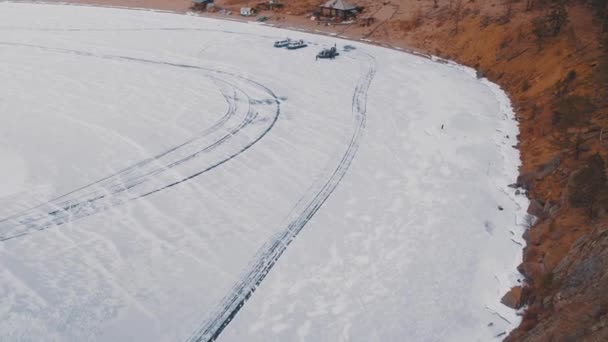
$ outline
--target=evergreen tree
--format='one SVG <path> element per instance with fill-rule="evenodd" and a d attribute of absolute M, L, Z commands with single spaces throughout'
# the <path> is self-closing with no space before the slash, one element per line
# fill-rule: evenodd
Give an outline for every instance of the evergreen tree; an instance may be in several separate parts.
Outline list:
<path fill-rule="evenodd" d="M 548 24 L 554 37 L 560 33 L 562 27 L 568 22 L 568 13 L 566 8 L 567 0 L 555 0 L 551 6 L 549 13 L 546 18 Z"/>
<path fill-rule="evenodd" d="M 607 177 L 605 170 L 605 166 L 604 159 L 597 153 L 590 157 L 587 164 L 580 170 L 574 174 L 569 191 L 569 201 L 572 206 L 576 208 L 587 208 L 589 211 L 589 218 L 593 218 L 594 211 L 598 203 L 605 203 L 608 193 Z"/>

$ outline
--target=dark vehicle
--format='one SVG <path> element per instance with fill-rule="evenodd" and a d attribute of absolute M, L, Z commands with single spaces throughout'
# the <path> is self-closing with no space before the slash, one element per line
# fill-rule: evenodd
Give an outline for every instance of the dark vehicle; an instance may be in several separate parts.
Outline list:
<path fill-rule="evenodd" d="M 288 38 L 286 39 L 281 41 L 277 41 L 274 43 L 274 47 L 279 48 L 287 47 L 292 41 L 292 40 Z"/>
<path fill-rule="evenodd" d="M 318 53 L 317 55 L 317 59 L 321 58 L 324 59 L 333 59 L 337 56 L 339 55 L 335 46 L 329 49 L 325 49 Z"/>
<path fill-rule="evenodd" d="M 299 41 L 292 42 L 287 45 L 287 49 L 293 50 L 302 48 L 307 47 L 307 44 L 302 40 L 297 40 Z"/>

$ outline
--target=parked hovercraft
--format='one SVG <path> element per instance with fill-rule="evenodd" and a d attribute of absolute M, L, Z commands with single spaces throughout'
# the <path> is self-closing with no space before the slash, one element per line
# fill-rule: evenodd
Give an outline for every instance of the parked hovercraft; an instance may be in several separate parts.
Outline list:
<path fill-rule="evenodd" d="M 339 55 L 335 46 L 328 49 L 324 49 L 320 52 L 317 55 L 317 60 L 318 58 L 325 59 L 333 59 L 337 56 Z"/>
<path fill-rule="evenodd" d="M 300 40 L 289 43 L 287 46 L 287 49 L 293 50 L 302 48 L 307 47 L 307 45 L 303 40 Z"/>
<path fill-rule="evenodd" d="M 279 41 L 277 41 L 274 43 L 274 47 L 279 48 L 287 47 L 293 41 L 289 38 L 287 38 L 287 39 Z"/>

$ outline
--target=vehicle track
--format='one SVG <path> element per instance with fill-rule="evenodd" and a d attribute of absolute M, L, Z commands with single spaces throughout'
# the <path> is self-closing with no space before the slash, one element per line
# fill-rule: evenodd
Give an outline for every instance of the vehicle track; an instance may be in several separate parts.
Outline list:
<path fill-rule="evenodd" d="M 199 139 L 207 136 L 211 133 L 221 128 L 229 119 L 235 115 L 236 109 L 236 103 L 237 97 L 236 88 L 231 88 L 232 94 L 228 94 L 229 89 L 224 89 L 225 87 L 220 86 L 218 87 L 228 106 L 226 113 L 210 127 L 183 143 L 167 150 L 150 158 L 145 159 L 126 168 L 114 174 L 67 193 L 35 207 L 10 216 L 0 220 L 0 223 L 34 211 L 51 202 L 56 202 L 60 206 L 66 206 L 70 203 L 68 201 L 59 203 L 60 200 L 64 200 L 76 192 L 80 192 L 86 188 L 92 188 L 93 185 L 98 185 L 106 187 L 113 187 L 126 182 L 124 181 L 116 182 L 117 178 L 121 178 L 126 175 L 132 174 L 134 170 L 138 170 L 148 166 L 152 163 L 162 158 L 169 156 L 175 152 L 194 143 Z M 98 193 L 100 197 L 102 193 Z"/>
<path fill-rule="evenodd" d="M 275 236 L 260 249 L 240 279 L 222 300 L 216 309 L 202 325 L 185 341 L 190 342 L 206 342 L 215 341 L 257 289 L 289 245 L 297 236 L 335 190 L 347 172 L 357 152 L 366 122 L 366 114 L 367 92 L 376 73 L 376 66 L 375 59 L 371 55 L 360 53 L 358 56 L 362 61 L 363 74 L 356 85 L 352 99 L 353 133 L 346 149 L 336 167 L 324 183 L 309 190 L 298 203 L 284 222 L 289 222 Z"/>
<path fill-rule="evenodd" d="M 0 241 L 25 235 L 33 230 L 38 230 L 66 223 L 78 218 L 85 217 L 113 206 L 158 192 L 198 176 L 232 159 L 252 146 L 271 130 L 280 115 L 280 101 L 272 91 L 260 83 L 223 71 L 211 69 L 199 66 L 112 55 L 98 55 L 83 51 L 0 42 L 0 45 L 14 45 L 43 49 L 50 51 L 107 59 L 121 60 L 203 70 L 216 75 L 232 77 L 248 83 L 264 90 L 270 97 L 263 99 L 253 99 L 248 96 L 250 107 L 243 122 L 227 135 L 200 150 L 181 159 L 165 165 L 162 168 L 143 173 L 136 170 L 156 162 L 171 153 L 192 143 L 193 139 L 159 155 L 145 160 L 115 174 L 69 193 L 26 212 L 24 216 L 16 215 L 8 219 L 0 220 Z M 333 171 L 329 172 L 325 180 L 315 184 L 305 193 L 288 216 L 284 220 L 287 224 L 274 235 L 272 239 L 260 248 L 240 279 L 231 289 L 211 315 L 186 341 L 191 342 L 215 341 L 257 289 L 289 245 L 297 236 L 335 190 L 347 172 L 356 154 L 365 128 L 367 92 L 376 72 L 376 61 L 371 55 L 359 53 L 357 57 L 362 63 L 363 74 L 355 87 L 352 99 L 353 132 L 345 151 Z M 269 125 L 255 139 L 235 153 L 183 178 L 153 188 L 136 196 L 119 195 L 124 193 L 131 194 L 133 189 L 164 172 L 173 168 L 223 144 L 258 118 L 258 111 L 250 108 L 256 106 L 267 106 L 274 105 L 276 109 L 271 119 Z M 14 222 L 20 218 L 25 222 L 19 222 L 25 227 L 25 231 L 7 236 L 3 224 L 8 221 Z M 24 220 L 28 213 L 35 212 L 46 205 L 53 205 L 59 208 L 30 221 Z M 94 191 L 79 197 L 80 193 L 99 185 L 112 190 L 108 193 Z M 94 203 L 105 199 L 106 204 L 97 208 Z M 226 80 L 221 80 L 231 85 L 236 93 L 240 89 Z M 223 125 L 218 122 L 208 130 Z M 75 200 L 66 198 L 77 195 Z"/>
<path fill-rule="evenodd" d="M 189 180 L 215 168 L 232 159 L 252 146 L 270 131 L 280 116 L 280 102 L 272 91 L 258 82 L 227 72 L 194 65 L 180 64 L 121 56 L 107 55 L 99 55 L 83 51 L 54 48 L 27 44 L 0 42 L 0 45 L 6 45 L 42 49 L 48 51 L 93 57 L 201 70 L 217 84 L 228 105 L 228 110 L 215 124 L 183 143 L 153 157 L 148 158 L 114 174 L 84 186 L 44 203 L 0 220 L 0 242 L 26 235 L 30 232 L 64 224 L 96 213 L 129 201 L 147 196 Z M 242 120 L 234 127 L 224 127 L 239 111 L 239 102 L 246 102 L 247 108 Z M 200 158 L 204 159 L 194 165 L 190 161 Z"/>
<path fill-rule="evenodd" d="M 261 35 L 253 33 L 244 32 L 227 30 L 214 29 L 191 27 L 156 27 L 134 28 L 125 27 L 123 28 L 101 29 L 93 28 L 51 28 L 53 27 L 45 28 L 41 27 L 39 28 L 17 27 L 0 27 L 0 31 L 38 31 L 47 33 L 50 32 L 140 32 L 159 31 L 182 32 L 215 32 L 239 35 L 244 36 L 251 36 L 272 39 L 278 39 L 284 36 L 272 35 Z"/>

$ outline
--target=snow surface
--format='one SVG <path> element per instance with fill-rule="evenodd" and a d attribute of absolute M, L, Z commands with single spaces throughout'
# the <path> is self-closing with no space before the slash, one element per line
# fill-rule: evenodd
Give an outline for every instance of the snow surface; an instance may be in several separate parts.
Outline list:
<path fill-rule="evenodd" d="M 0 162 L 0 341 L 164 341 L 205 340 L 202 330 L 211 327 L 229 299 L 248 285 L 257 290 L 218 338 L 222 341 L 487 341 L 519 324 L 517 313 L 499 304 L 500 296 L 520 278 L 514 269 L 520 260 L 522 223 L 527 200 L 506 185 L 514 182 L 520 161 L 515 145 L 518 129 L 507 97 L 495 84 L 475 78 L 474 70 L 379 47 L 265 26 L 146 11 L 2 2 L 0 6 Z M 319 48 L 336 45 L 357 47 L 332 61 L 314 61 Z M 273 42 L 287 36 L 308 41 L 309 48 L 293 51 L 271 47 Z M 268 276 L 255 270 L 274 265 Z M 301 233 L 282 251 L 301 228 Z"/>

